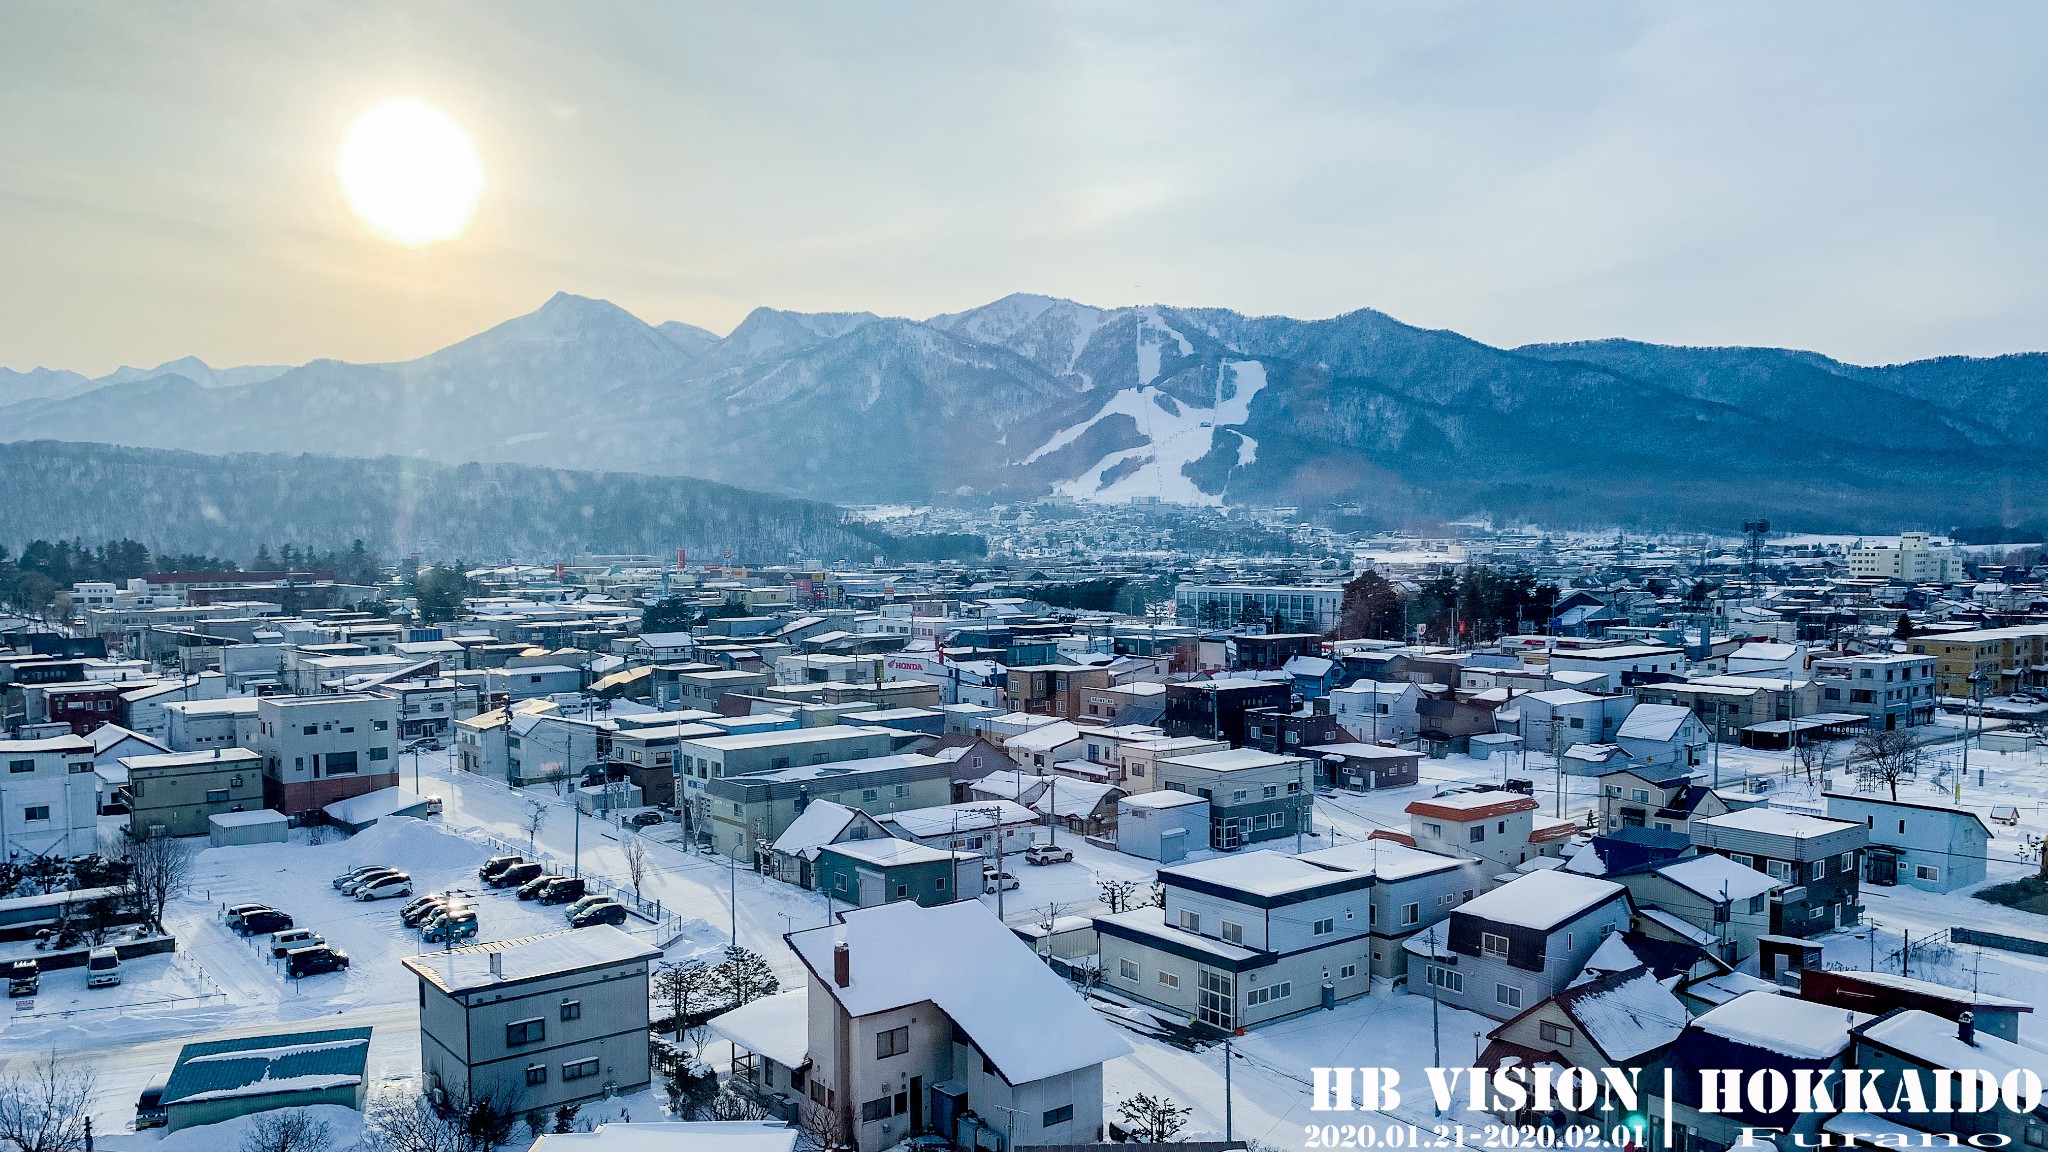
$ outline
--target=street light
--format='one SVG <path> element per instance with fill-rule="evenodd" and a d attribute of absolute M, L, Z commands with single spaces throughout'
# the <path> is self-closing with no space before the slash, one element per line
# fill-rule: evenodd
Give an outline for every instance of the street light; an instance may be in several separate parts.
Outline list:
<path fill-rule="evenodd" d="M 1966 705 L 1963 729 L 1961 766 L 1954 783 L 1953 796 L 1956 803 L 1961 804 L 1963 779 L 1969 772 L 1970 710 Z M 1981 735 L 1983 707 L 1982 703 L 1985 685 L 1989 679 L 1982 672 L 1973 670 L 1965 679 L 1970 686 L 1970 701 L 1974 704 L 1978 718 L 1978 730 Z"/>

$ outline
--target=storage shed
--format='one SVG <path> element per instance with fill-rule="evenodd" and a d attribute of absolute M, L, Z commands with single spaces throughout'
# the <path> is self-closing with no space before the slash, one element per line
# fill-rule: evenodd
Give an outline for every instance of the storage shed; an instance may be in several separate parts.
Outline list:
<path fill-rule="evenodd" d="M 288 838 L 290 820 L 283 814 L 269 809 L 237 812 L 218 813 L 208 817 L 210 846 L 214 847 L 285 842 Z"/>

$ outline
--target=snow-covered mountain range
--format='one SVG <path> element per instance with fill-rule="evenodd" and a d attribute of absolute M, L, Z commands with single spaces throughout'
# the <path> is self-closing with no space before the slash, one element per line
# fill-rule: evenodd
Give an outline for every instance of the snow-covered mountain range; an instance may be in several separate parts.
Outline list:
<path fill-rule="evenodd" d="M 1779 349 L 1673 347 L 1616 341 L 1501 349 L 1364 310 L 1318 321 L 1159 306 L 1104 309 L 1026 293 L 922 321 L 860 313 L 803 314 L 760 307 L 725 337 L 678 321 L 652 325 L 605 301 L 558 294 L 538 309 L 412 362 L 216 370 L 191 358 L 91 379 L 64 371 L 0 372 L 0 438 L 96 441 L 217 453 L 254 449 L 356 456 L 391 454 L 687 475 L 846 503 L 1059 492 L 1087 501 L 1349 505 L 1366 515 L 1480 511 L 1592 522 L 1705 526 L 1757 513 L 1815 526 L 2008 523 L 2040 518 L 2048 492 L 2048 355 L 1946 358 L 1873 369 Z"/>

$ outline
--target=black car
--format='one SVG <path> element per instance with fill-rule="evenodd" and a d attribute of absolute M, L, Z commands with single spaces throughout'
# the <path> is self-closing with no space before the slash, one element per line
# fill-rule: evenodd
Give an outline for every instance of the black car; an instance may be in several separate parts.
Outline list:
<path fill-rule="evenodd" d="M 626 908 L 615 902 L 605 902 L 586 909 L 570 921 L 571 929 L 579 929 L 601 924 L 623 926 L 627 918 Z"/>
<path fill-rule="evenodd" d="M 292 979 L 300 979 L 308 976 L 343 970 L 351 966 L 347 953 L 324 946 L 316 946 L 295 950 L 287 955 L 287 969 Z"/>
<path fill-rule="evenodd" d="M 523 857 L 516 855 L 493 856 L 478 868 L 478 875 L 481 880 L 488 882 L 506 870 L 526 862 Z"/>
<path fill-rule="evenodd" d="M 544 874 L 539 875 L 519 886 L 516 893 L 517 897 L 522 900 L 535 900 L 545 888 L 557 880 L 566 878 Z"/>
<path fill-rule="evenodd" d="M 295 927 L 293 917 L 280 911 L 266 909 L 243 914 L 238 930 L 243 937 L 265 934 Z"/>
<path fill-rule="evenodd" d="M 485 881 L 494 888 L 509 888 L 521 886 L 543 875 L 545 870 L 540 863 L 527 862 L 511 866 Z"/>
<path fill-rule="evenodd" d="M 579 878 L 557 878 L 543 887 L 538 894 L 537 899 L 541 904 L 554 905 L 571 903 L 585 895 L 585 882 Z"/>

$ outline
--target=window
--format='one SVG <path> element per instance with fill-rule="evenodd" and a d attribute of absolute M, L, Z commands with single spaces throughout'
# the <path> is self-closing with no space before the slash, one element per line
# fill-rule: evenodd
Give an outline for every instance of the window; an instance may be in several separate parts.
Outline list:
<path fill-rule="evenodd" d="M 1926 865 L 1917 865 L 1915 871 L 1916 879 L 1929 882 L 1937 882 L 1939 878 L 1939 871 L 1937 867 Z"/>
<path fill-rule="evenodd" d="M 1632 789 L 1630 795 L 1631 800 L 1635 802 L 1647 802 L 1649 797 L 1646 789 Z"/>
<path fill-rule="evenodd" d="M 525 1082 L 527 1086 L 539 1086 L 547 1084 L 547 1067 L 543 1064 L 528 1065 L 525 1071 Z"/>
<path fill-rule="evenodd" d="M 1241 925 L 1226 920 L 1221 922 L 1220 928 L 1221 936 L 1225 941 L 1235 944 L 1242 944 L 1242 929 Z"/>
<path fill-rule="evenodd" d="M 24 820 L 29 822 L 46 821 L 50 819 L 50 808 L 46 805 L 24 807 Z"/>
<path fill-rule="evenodd" d="M 1263 788 L 1262 793 L 1262 798 L 1275 798 L 1278 794 L 1278 785 L 1268 785 Z"/>
<path fill-rule="evenodd" d="M 69 773 L 75 775 L 89 773 L 93 770 L 93 764 L 89 762 L 70 763 L 68 766 Z"/>
<path fill-rule="evenodd" d="M 863 802 L 867 802 L 872 803 L 878 799 L 878 791 L 875 789 L 864 789 L 862 793 Z"/>
<path fill-rule="evenodd" d="M 374 747 L 369 750 L 369 759 L 372 761 L 384 761 L 389 759 L 390 751 L 389 747 Z"/>
<path fill-rule="evenodd" d="M 354 774 L 358 771 L 357 756 L 354 751 L 328 753 L 325 762 L 326 771 L 329 776 Z"/>
<path fill-rule="evenodd" d="M 562 1067 L 562 1078 L 565 1082 L 599 1075 L 601 1071 L 601 1062 L 597 1057 L 570 1063 L 565 1063 Z"/>
<path fill-rule="evenodd" d="M 883 1121 L 889 1118 L 892 1114 L 892 1099 L 887 1096 L 863 1103 L 861 1107 L 861 1119 L 863 1123 Z"/>
<path fill-rule="evenodd" d="M 1569 721 L 1569 727 L 1575 729 L 1581 729 L 1585 726 L 1583 717 L 1572 717 Z"/>
<path fill-rule="evenodd" d="M 1200 932 L 1200 915 L 1193 911 L 1184 909 L 1180 912 L 1179 919 L 1180 927 L 1187 931 Z"/>
<path fill-rule="evenodd" d="M 509 1023 L 506 1028 L 506 1045 L 517 1046 L 541 1041 L 545 1038 L 544 1023 L 542 1019 L 537 1018 Z"/>
<path fill-rule="evenodd" d="M 1482 933 L 1482 951 L 1485 955 L 1503 957 L 1507 956 L 1509 952 L 1509 938 L 1504 935 L 1489 933 Z"/>
<path fill-rule="evenodd" d="M 876 1058 L 881 1059 L 905 1053 L 909 1051 L 909 1029 L 905 1026 L 878 1032 L 876 1038 Z"/>
<path fill-rule="evenodd" d="M 1774 879 L 1789 883 L 1794 881 L 1793 866 L 1788 862 L 1776 860 L 1765 860 L 1765 872 Z"/>
<path fill-rule="evenodd" d="M 302 735 L 307 736 L 312 736 L 317 735 L 319 730 L 317 725 L 306 725 L 302 727 Z"/>
<path fill-rule="evenodd" d="M 1282 982 L 1267 987 L 1251 989 L 1246 994 L 1246 1006 L 1253 1006 L 1273 1001 L 1291 997 L 1291 982 Z"/>
<path fill-rule="evenodd" d="M 1324 918 L 1315 921 L 1312 930 L 1313 935 L 1318 936 L 1331 935 L 1334 931 L 1334 918 Z"/>
<path fill-rule="evenodd" d="M 1355 978 L 1357 969 L 1355 964 L 1341 966 L 1338 975 L 1340 979 L 1346 979 Z"/>
<path fill-rule="evenodd" d="M 1468 836 L 1468 841 L 1474 843 L 1483 842 L 1485 838 L 1485 826 L 1482 824 L 1475 824 L 1469 829 Z"/>
<path fill-rule="evenodd" d="M 1542 1040 L 1547 1043 L 1555 1044 L 1561 1047 L 1568 1047 L 1573 1045 L 1574 1037 L 1572 1030 L 1547 1021 L 1539 1023 L 1539 1033 Z"/>
<path fill-rule="evenodd" d="M 388 731 L 389 722 L 385 720 L 375 720 L 373 723 L 373 731 Z"/>
<path fill-rule="evenodd" d="M 1443 833 L 1441 825 L 1433 822 L 1425 822 L 1422 826 L 1425 834 L 1432 837 L 1441 838 Z"/>
<path fill-rule="evenodd" d="M 1731 854 L 1730 859 L 1734 862 L 1744 867 L 1754 867 L 1754 861 L 1752 856 L 1744 854 Z"/>
<path fill-rule="evenodd" d="M 1836 868 L 1836 872 L 1852 872 L 1855 868 L 1855 851 L 1840 854 Z"/>
<path fill-rule="evenodd" d="M 1759 894 L 1750 898 L 1748 906 L 1749 914 L 1759 914 L 1765 910 L 1767 899 L 1766 894 Z"/>
<path fill-rule="evenodd" d="M 560 1006 L 560 1020 L 566 1022 L 580 1019 L 581 1013 L 580 1001 L 574 1000 L 564 1000 Z"/>
<path fill-rule="evenodd" d="M 1157 974 L 1157 980 L 1160 985 L 1171 988 L 1177 988 L 1181 985 L 1178 975 L 1162 971 Z"/>
<path fill-rule="evenodd" d="M 1139 965 L 1135 961 L 1128 959 L 1119 959 L 1119 978 L 1129 981 L 1137 981 L 1140 977 Z"/>
<path fill-rule="evenodd" d="M 35 761 L 31 759 L 17 759 L 9 761 L 9 773 L 16 774 L 32 773 L 35 768 Z"/>
<path fill-rule="evenodd" d="M 1427 970 L 1427 981 L 1433 986 L 1455 993 L 1462 993 L 1462 974 L 1443 967 L 1432 965 Z"/>
<path fill-rule="evenodd" d="M 206 803 L 223 803 L 229 800 L 230 794 L 228 789 L 209 789 L 206 793 Z"/>
<path fill-rule="evenodd" d="M 1496 997 L 1498 1004 L 1513 1009 L 1520 1009 L 1522 1005 L 1522 990 L 1517 987 L 1504 984 L 1497 984 Z"/>
<path fill-rule="evenodd" d="M 1233 791 L 1233 801 L 1241 802 L 1247 798 L 1248 792 L 1246 789 L 1237 789 Z"/>
<path fill-rule="evenodd" d="M 943 892 L 946 888 L 946 879 L 943 877 L 936 877 L 934 880 L 934 890 Z"/>
<path fill-rule="evenodd" d="M 1042 1116 L 1041 1127 L 1048 1127 L 1073 1121 L 1074 1109 L 1072 1105 L 1064 1105 L 1057 1108 L 1045 1111 Z"/>
<path fill-rule="evenodd" d="M 1402 926 L 1411 926 L 1419 924 L 1419 902 L 1405 904 L 1402 909 Z"/>

